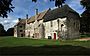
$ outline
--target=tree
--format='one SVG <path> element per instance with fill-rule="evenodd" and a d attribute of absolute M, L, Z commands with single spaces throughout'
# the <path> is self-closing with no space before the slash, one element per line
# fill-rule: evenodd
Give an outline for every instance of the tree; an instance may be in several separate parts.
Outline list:
<path fill-rule="evenodd" d="M 62 7 L 62 4 L 65 3 L 66 0 L 55 0 L 55 6 L 58 7 Z"/>
<path fill-rule="evenodd" d="M 90 32 L 89 28 L 90 30 L 90 0 L 81 0 L 81 2 L 80 0 L 81 4 L 85 9 L 85 10 L 81 15 L 81 31 L 84 32 Z"/>
<path fill-rule="evenodd" d="M 83 5 L 83 6 L 86 10 L 90 10 L 90 0 L 81 0 L 80 3 L 81 1 L 81 5 Z"/>
<path fill-rule="evenodd" d="M 2 18 L 6 17 L 7 19 L 8 15 L 7 15 L 9 11 L 9 13 L 14 11 L 12 9 L 14 8 L 12 4 L 11 5 L 12 0 L 0 0 L 0 17 L 4 17 Z"/>
<path fill-rule="evenodd" d="M 6 30 L 5 32 L 4 27 L 1 23 L 0 25 L 0 36 L 5 36 L 6 34 Z"/>
<path fill-rule="evenodd" d="M 65 3 L 66 0 L 49 0 L 51 1 L 55 1 L 55 6 L 58 7 L 62 7 L 63 3 Z M 37 2 L 37 0 L 32 0 L 32 2 Z"/>
<path fill-rule="evenodd" d="M 9 28 L 7 31 L 7 36 L 13 36 L 14 34 L 14 28 Z"/>

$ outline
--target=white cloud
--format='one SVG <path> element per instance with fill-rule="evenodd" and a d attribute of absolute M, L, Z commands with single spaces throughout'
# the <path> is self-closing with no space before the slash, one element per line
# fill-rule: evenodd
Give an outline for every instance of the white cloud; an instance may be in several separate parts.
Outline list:
<path fill-rule="evenodd" d="M 9 28 L 13 27 L 18 21 L 18 19 L 16 17 L 9 15 L 8 18 L 0 18 L 0 23 L 4 25 L 5 30 L 7 30 Z"/>
<path fill-rule="evenodd" d="M 6 20 L 2 23 L 8 23 L 9 21 L 10 20 Z"/>
<path fill-rule="evenodd" d="M 14 20 L 11 22 L 17 23 L 18 21 L 18 19 Z"/>

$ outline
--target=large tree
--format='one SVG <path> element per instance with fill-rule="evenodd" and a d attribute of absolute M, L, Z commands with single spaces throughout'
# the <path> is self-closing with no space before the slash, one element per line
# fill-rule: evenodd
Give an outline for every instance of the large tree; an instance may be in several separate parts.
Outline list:
<path fill-rule="evenodd" d="M 80 3 L 81 1 L 81 5 L 83 5 L 83 6 L 86 10 L 90 10 L 90 0 L 81 0 Z"/>
<path fill-rule="evenodd" d="M 14 36 L 14 28 L 9 28 L 7 31 L 7 36 Z"/>
<path fill-rule="evenodd" d="M 5 32 L 4 27 L 1 23 L 0 25 L 0 36 L 5 36 L 6 34 L 6 30 Z"/>
<path fill-rule="evenodd" d="M 9 13 L 14 11 L 12 9 L 14 8 L 11 2 L 13 1 L 11 0 L 0 0 L 0 17 L 4 17 L 2 18 L 6 17 L 7 19 L 8 15 L 7 15 L 9 11 Z"/>
<path fill-rule="evenodd" d="M 81 4 L 85 9 L 85 10 L 81 15 L 81 31 L 84 32 L 90 32 L 90 0 L 81 0 Z"/>
<path fill-rule="evenodd" d="M 63 3 L 65 3 L 66 0 L 49 0 L 51 1 L 55 1 L 55 6 L 58 7 L 62 7 Z M 37 0 L 32 0 L 32 2 L 37 2 Z"/>

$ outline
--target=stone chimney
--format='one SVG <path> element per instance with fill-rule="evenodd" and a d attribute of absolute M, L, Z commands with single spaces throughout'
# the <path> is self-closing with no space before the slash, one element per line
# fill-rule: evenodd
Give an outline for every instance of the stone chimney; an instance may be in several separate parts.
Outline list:
<path fill-rule="evenodd" d="M 38 15 L 38 9 L 36 9 L 36 15 Z"/>
<path fill-rule="evenodd" d="M 26 14 L 26 19 L 28 19 L 28 14 Z"/>
<path fill-rule="evenodd" d="M 22 18 L 18 18 L 19 22 L 21 19 Z"/>
<path fill-rule="evenodd" d="M 51 8 L 48 9 L 51 10 Z"/>
<path fill-rule="evenodd" d="M 35 21 L 37 21 L 38 11 L 38 9 L 36 9 L 35 12 L 36 13 L 35 17 Z"/>

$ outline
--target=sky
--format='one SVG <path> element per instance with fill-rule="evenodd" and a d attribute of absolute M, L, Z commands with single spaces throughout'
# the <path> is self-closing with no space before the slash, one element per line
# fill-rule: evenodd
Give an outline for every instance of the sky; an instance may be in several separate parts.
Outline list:
<path fill-rule="evenodd" d="M 35 9 L 38 8 L 39 12 L 41 12 L 48 9 L 49 8 L 53 9 L 57 8 L 54 6 L 54 2 L 50 2 L 49 0 L 40 0 L 36 3 L 33 3 L 32 0 L 13 0 L 13 2 L 12 3 L 15 8 L 12 10 L 15 11 L 8 14 L 8 18 L 1 18 L 0 16 L 0 24 L 1 22 L 4 26 L 4 27 L 6 31 L 7 29 L 12 27 L 18 22 L 18 18 L 19 18 L 25 19 L 26 18 L 26 14 L 30 15 L 28 16 L 30 17 L 34 15 L 35 15 Z M 74 10 L 80 14 L 84 11 L 84 9 L 80 4 L 80 0 L 66 0 L 65 4 L 66 3 L 67 4 Z"/>

